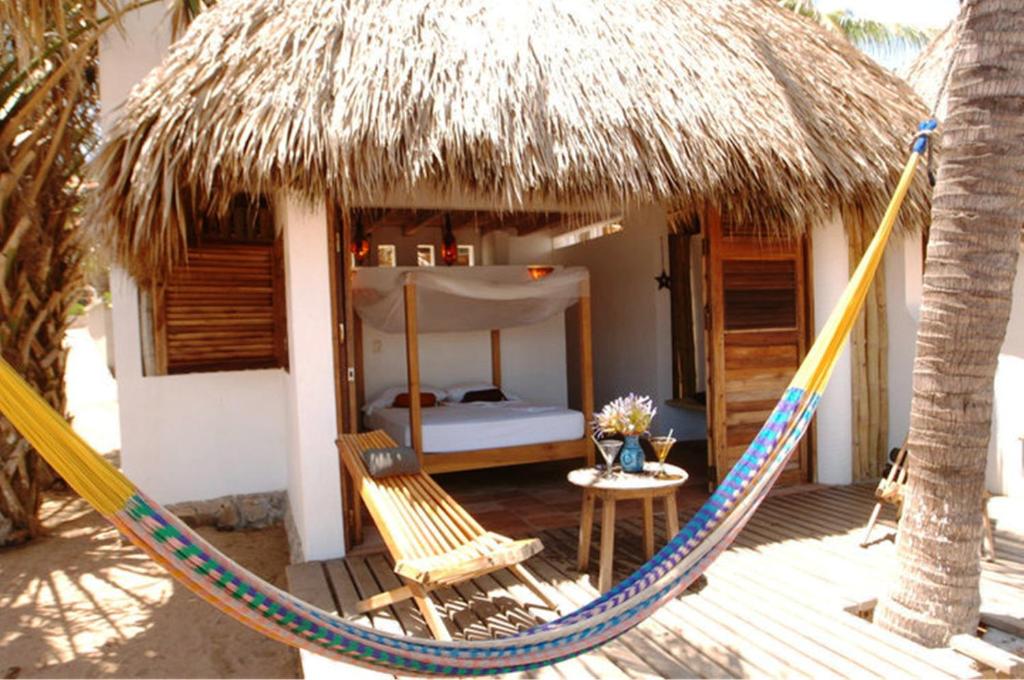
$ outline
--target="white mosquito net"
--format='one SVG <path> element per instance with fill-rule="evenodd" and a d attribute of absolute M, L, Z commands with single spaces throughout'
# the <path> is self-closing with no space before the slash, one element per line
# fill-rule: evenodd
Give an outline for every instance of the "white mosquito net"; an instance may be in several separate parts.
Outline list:
<path fill-rule="evenodd" d="M 415 284 L 417 304 L 417 327 L 420 332 L 454 332 L 499 329 L 535 324 L 562 312 L 573 304 L 589 284 L 589 274 L 583 267 L 555 268 L 543 278 L 532 280 L 529 267 L 513 266 L 463 267 L 447 269 L 361 268 L 354 275 L 353 300 L 356 312 L 364 323 L 383 332 L 400 333 L 405 331 L 404 286 L 407 281 Z"/>

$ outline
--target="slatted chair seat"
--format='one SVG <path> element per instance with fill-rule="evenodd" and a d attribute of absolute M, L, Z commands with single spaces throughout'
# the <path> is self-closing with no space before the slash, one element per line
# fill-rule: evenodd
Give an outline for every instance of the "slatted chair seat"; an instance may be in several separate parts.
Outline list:
<path fill-rule="evenodd" d="M 353 481 L 354 487 L 376 525 L 395 564 L 395 573 L 406 582 L 402 587 L 365 599 L 358 604 L 359 611 L 366 612 L 410 598 L 414 599 L 436 639 L 451 639 L 429 595 L 430 590 L 455 584 L 506 568 L 552 608 L 557 607 L 521 563 L 544 549 L 541 540 L 534 538 L 517 540 L 486 530 L 430 477 L 423 472 L 373 479 L 367 470 L 361 454 L 368 449 L 394 447 L 396 443 L 382 430 L 367 433 L 341 435 L 338 440 L 341 460 Z"/>

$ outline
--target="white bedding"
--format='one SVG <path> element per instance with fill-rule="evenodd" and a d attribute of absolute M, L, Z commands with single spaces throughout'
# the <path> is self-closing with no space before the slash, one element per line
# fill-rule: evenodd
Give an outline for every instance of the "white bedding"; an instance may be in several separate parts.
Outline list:
<path fill-rule="evenodd" d="M 422 409 L 424 453 L 452 452 L 578 439 L 584 435 L 583 413 L 558 407 L 539 405 L 521 401 L 502 402 L 482 402 L 452 404 Z M 398 442 L 407 446 L 411 445 L 408 409 L 380 408 L 366 415 L 366 425 L 372 429 L 382 429 Z"/>

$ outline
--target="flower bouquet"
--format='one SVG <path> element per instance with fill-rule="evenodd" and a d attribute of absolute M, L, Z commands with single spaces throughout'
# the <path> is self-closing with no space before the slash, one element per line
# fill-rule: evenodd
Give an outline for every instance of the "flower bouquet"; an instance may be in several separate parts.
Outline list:
<path fill-rule="evenodd" d="M 639 443 L 639 437 L 647 432 L 657 410 L 654 406 L 651 398 L 630 393 L 627 397 L 620 397 L 605 405 L 595 418 L 594 428 L 601 436 L 621 435 L 624 440 L 620 456 L 620 462 L 624 472 L 643 472 L 644 455 Z M 600 444 L 603 452 L 610 467 L 615 454 L 614 449 L 609 461 L 604 445 Z"/>

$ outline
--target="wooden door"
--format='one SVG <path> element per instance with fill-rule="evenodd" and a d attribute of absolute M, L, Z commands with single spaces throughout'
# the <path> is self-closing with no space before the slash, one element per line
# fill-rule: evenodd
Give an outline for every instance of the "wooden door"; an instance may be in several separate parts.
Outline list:
<path fill-rule="evenodd" d="M 761 237 L 745 225 L 724 225 L 721 216 L 714 212 L 705 220 L 706 338 L 708 365 L 708 434 L 709 465 L 714 469 L 708 478 L 720 482 L 751 443 L 795 373 L 806 352 L 811 324 L 806 237 L 785 241 Z M 779 479 L 779 484 L 797 484 L 811 481 L 811 437 L 806 437 Z"/>
<path fill-rule="evenodd" d="M 329 280 L 331 301 L 333 354 L 335 373 L 336 425 L 339 433 L 358 433 L 357 376 L 363 368 L 357 357 L 362 333 L 355 320 L 351 298 L 352 263 L 349 248 L 351 238 L 349 221 L 346 212 L 331 197 L 326 202 L 329 251 Z M 345 545 L 347 551 L 362 541 L 362 507 L 353 481 L 344 466 L 340 464 L 342 509 Z"/>

